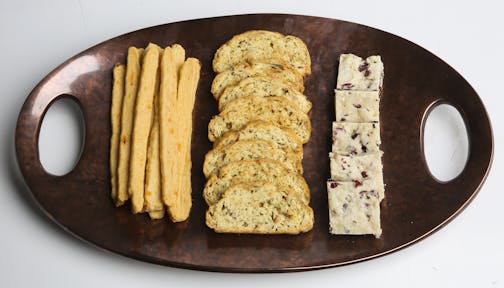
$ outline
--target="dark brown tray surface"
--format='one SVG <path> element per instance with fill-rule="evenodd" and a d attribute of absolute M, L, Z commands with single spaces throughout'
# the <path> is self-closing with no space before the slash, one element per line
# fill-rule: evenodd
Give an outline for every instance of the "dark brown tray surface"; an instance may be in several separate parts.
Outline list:
<path fill-rule="evenodd" d="M 372 258 L 400 249 L 425 237 L 444 225 L 465 207 L 475 195 L 485 179 L 491 163 L 493 147 L 491 126 L 483 104 L 471 86 L 447 64 L 421 47 L 394 35 L 357 24 L 331 19 L 294 15 L 260 14 L 201 19 L 157 26 L 122 35 L 95 46 L 68 60 L 43 79 L 28 97 L 19 115 L 16 133 L 16 147 L 19 166 L 34 198 L 50 219 L 75 236 L 104 249 L 140 260 L 172 266 L 215 271 L 242 271 L 246 272 L 303 270 L 335 266 Z M 251 29 L 265 29 L 298 36 L 305 41 L 311 54 L 313 74 L 305 79 L 306 93 L 313 102 L 311 117 L 313 127 L 312 140 L 305 146 L 304 173 L 311 190 L 311 205 L 315 213 L 315 225 L 311 232 L 297 236 L 278 235 L 274 236 L 218 234 L 205 227 L 204 214 L 207 207 L 201 194 L 205 179 L 202 173 L 203 157 L 212 146 L 207 137 L 207 125 L 212 115 L 217 114 L 217 104 L 209 91 L 214 75 L 210 66 L 215 50 L 234 35 Z M 169 221 L 151 221 L 144 215 L 132 215 L 127 207 L 115 208 L 110 199 L 109 160 L 111 71 L 115 61 L 124 62 L 128 46 L 145 47 L 150 41 L 163 46 L 179 43 L 186 47 L 187 55 L 201 59 L 202 72 L 195 105 L 192 150 L 193 168 L 192 172 L 193 206 L 189 221 L 175 225 Z M 386 198 L 381 205 L 382 238 L 376 239 L 372 236 L 336 236 L 328 234 L 328 217 L 326 181 L 329 176 L 328 154 L 331 146 L 331 123 L 334 118 L 334 90 L 340 53 L 352 53 L 362 56 L 380 54 L 385 64 L 385 80 L 381 106 L 381 130 Z M 422 154 L 422 123 L 428 110 L 439 102 L 447 102 L 458 108 L 466 123 L 470 141 L 468 162 L 460 176 L 448 183 L 440 183 L 431 177 Z M 80 103 L 85 119 L 85 142 L 81 158 L 73 171 L 61 177 L 49 175 L 40 164 L 38 150 L 38 136 L 43 116 L 52 102 L 62 97 L 70 97 Z"/>

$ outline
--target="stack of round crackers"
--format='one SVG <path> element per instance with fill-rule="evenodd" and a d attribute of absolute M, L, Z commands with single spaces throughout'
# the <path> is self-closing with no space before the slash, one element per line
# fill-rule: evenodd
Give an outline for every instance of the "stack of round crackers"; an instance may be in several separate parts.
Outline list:
<path fill-rule="evenodd" d="M 215 146 L 206 155 L 203 170 L 207 180 L 203 193 L 209 207 L 206 214 L 206 225 L 217 232 L 226 233 L 296 234 L 311 230 L 314 222 L 312 209 L 308 206 L 310 198 L 310 192 L 306 182 L 302 175 L 303 144 L 309 142 L 311 131 L 309 114 L 312 104 L 304 94 L 304 86 L 303 77 L 311 73 L 311 62 L 308 50 L 302 40 L 294 36 L 286 36 L 275 32 L 254 30 L 237 35 L 220 47 L 215 54 L 212 67 L 217 74 L 212 84 L 211 91 L 217 101 L 220 113 L 211 119 L 208 129 L 208 136 Z"/>

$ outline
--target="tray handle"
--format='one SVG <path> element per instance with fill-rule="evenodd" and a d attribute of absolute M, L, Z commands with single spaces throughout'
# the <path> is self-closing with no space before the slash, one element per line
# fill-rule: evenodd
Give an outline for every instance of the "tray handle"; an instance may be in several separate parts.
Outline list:
<path fill-rule="evenodd" d="M 466 178 L 477 177 L 481 179 L 479 186 L 472 191 L 477 192 L 485 180 L 490 169 L 493 157 L 493 135 L 490 120 L 483 104 L 480 99 L 474 103 L 470 103 L 463 98 L 458 98 L 451 99 L 439 98 L 429 102 L 426 106 L 421 120 L 420 137 L 420 153 L 426 170 L 434 185 L 438 185 L 444 187 L 451 186 L 456 187 Z M 450 180 L 446 181 L 442 181 L 436 178 L 431 172 L 426 161 L 424 151 L 424 132 L 426 119 L 434 108 L 442 104 L 446 104 L 456 108 L 463 120 L 465 125 L 468 141 L 468 153 L 466 162 L 462 171 L 456 176 Z"/>
<path fill-rule="evenodd" d="M 81 55 L 72 58 L 57 68 L 42 80 L 32 91 L 24 103 L 18 117 L 15 135 L 15 146 L 18 165 L 28 186 L 48 184 L 65 183 L 81 172 L 81 167 L 89 151 L 88 146 L 90 139 L 86 136 L 94 134 L 89 132 L 89 126 L 103 119 L 90 119 L 95 117 L 93 111 L 97 110 L 99 105 L 102 111 L 103 106 L 107 104 L 96 100 L 105 98 L 97 93 L 96 85 L 105 86 L 110 85 L 110 80 L 103 81 L 104 76 L 97 73 L 103 64 L 99 62 L 99 58 L 89 55 Z M 67 98 L 76 101 L 82 112 L 85 128 L 82 146 L 82 152 L 73 170 L 61 176 L 54 175 L 46 171 L 41 164 L 38 144 L 40 130 L 45 114 L 54 102 L 63 98 Z M 99 82 L 94 80 L 102 78 Z"/>

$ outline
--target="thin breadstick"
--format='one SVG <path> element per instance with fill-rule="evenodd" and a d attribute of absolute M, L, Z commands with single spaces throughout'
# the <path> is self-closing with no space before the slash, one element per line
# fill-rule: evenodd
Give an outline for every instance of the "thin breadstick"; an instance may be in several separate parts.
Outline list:
<path fill-rule="evenodd" d="M 161 59 L 160 70 L 161 78 L 160 85 L 159 110 L 160 132 L 160 152 L 161 180 L 163 201 L 166 205 L 171 204 L 169 194 L 172 193 L 172 189 L 180 172 L 176 170 L 176 162 L 181 161 L 177 155 L 175 142 L 176 132 L 179 129 L 178 122 L 179 115 L 176 109 L 177 97 L 178 75 L 178 70 L 183 63 L 185 58 L 185 52 L 181 45 L 176 44 L 171 47 L 165 48 Z"/>
<path fill-rule="evenodd" d="M 165 209 L 164 206 L 162 210 L 152 211 L 148 212 L 151 219 L 162 219 L 164 217 L 165 213 Z"/>
<path fill-rule="evenodd" d="M 173 186 L 172 181 L 174 177 L 175 159 L 176 156 L 173 143 L 176 126 L 174 122 L 175 116 L 175 109 L 177 94 L 177 70 L 175 62 L 173 58 L 173 52 L 171 47 L 166 47 L 163 52 L 160 65 L 161 80 L 160 84 L 159 111 L 160 129 L 160 160 L 162 183 L 162 192 L 163 202 L 168 206 L 168 196 L 170 192 L 170 188 Z"/>
<path fill-rule="evenodd" d="M 112 92 L 111 115 L 111 126 L 110 153 L 110 157 L 111 189 L 111 196 L 115 203 L 121 205 L 122 203 L 118 201 L 117 196 L 118 192 L 117 183 L 118 182 L 117 175 L 118 158 L 119 148 L 120 125 L 121 117 L 121 111 L 124 93 L 125 64 L 116 63 L 113 70 L 113 83 Z"/>
<path fill-rule="evenodd" d="M 179 79 L 180 75 L 180 70 L 185 60 L 185 49 L 179 44 L 173 44 L 171 47 L 173 55 L 173 60 L 174 60 L 177 71 L 177 80 Z"/>
<path fill-rule="evenodd" d="M 146 48 L 142 65 L 140 81 L 136 100 L 132 134 L 130 162 L 129 185 L 128 187 L 131 198 L 131 207 L 133 213 L 143 212 L 144 202 L 144 187 L 148 140 L 153 116 L 153 105 L 159 61 L 159 46 L 151 43 Z"/>
<path fill-rule="evenodd" d="M 159 72 L 158 74 L 155 89 L 154 102 L 154 112 L 153 121 L 151 127 L 147 151 L 146 176 L 144 191 L 144 197 L 145 201 L 144 206 L 149 215 L 153 219 L 161 219 L 164 215 L 164 205 L 161 196 L 161 182 L 159 156 L 159 125 L 158 116 L 159 112 L 157 100 L 159 96 Z M 163 213 L 156 213 L 161 211 Z"/>
<path fill-rule="evenodd" d="M 192 114 L 194 106 L 196 92 L 199 80 L 201 65 L 198 59 L 192 58 L 188 58 L 181 67 L 178 85 L 178 92 L 176 109 L 179 122 L 176 137 L 176 149 L 178 156 L 177 166 L 176 171 L 179 171 L 176 183 L 174 183 L 174 188 L 173 193 L 169 193 L 168 209 L 170 217 L 174 222 L 179 222 L 187 219 L 192 205 L 191 170 L 191 146 L 192 124 Z"/>
<path fill-rule="evenodd" d="M 119 156 L 117 168 L 117 196 L 116 205 L 119 206 L 129 199 L 128 187 L 129 171 L 130 150 L 131 146 L 131 137 L 133 121 L 134 106 L 137 93 L 143 49 L 138 49 L 134 47 L 130 47 L 128 50 L 127 63 L 125 79 L 124 96 L 121 112 L 121 127 L 119 147 Z"/>

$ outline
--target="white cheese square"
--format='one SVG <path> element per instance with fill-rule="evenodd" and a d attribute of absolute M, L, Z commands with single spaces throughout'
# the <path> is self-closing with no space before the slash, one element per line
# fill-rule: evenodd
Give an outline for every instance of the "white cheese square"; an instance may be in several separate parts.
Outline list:
<path fill-rule="evenodd" d="M 379 91 L 363 91 L 341 90 L 335 90 L 335 103 L 336 121 L 341 122 L 353 122 L 358 123 L 375 122 L 379 121 Z"/>
<path fill-rule="evenodd" d="M 373 186 L 372 182 L 365 180 L 358 185 L 353 182 L 328 181 L 327 184 L 328 195 L 330 234 L 358 235 L 371 234 L 379 238 L 382 232 L 380 220 L 380 210 L 378 193 Z"/>
<path fill-rule="evenodd" d="M 333 153 L 329 153 L 330 161 L 330 166 L 331 180 L 342 181 L 359 181 L 361 182 L 367 180 L 372 181 L 374 186 L 378 192 L 380 202 L 384 197 L 384 188 L 381 157 L 383 153 L 380 150 L 380 152 L 357 155 L 341 155 Z"/>
<path fill-rule="evenodd" d="M 341 90 L 379 91 L 381 90 L 383 84 L 384 70 L 384 66 L 379 55 L 369 56 L 368 58 L 364 59 L 353 54 L 341 54 L 340 57 L 336 89 Z"/>
<path fill-rule="evenodd" d="M 381 142 L 380 137 L 379 123 L 363 123 L 333 122 L 332 133 L 332 152 L 342 155 L 358 155 L 370 153 L 379 152 L 379 146 Z"/>

